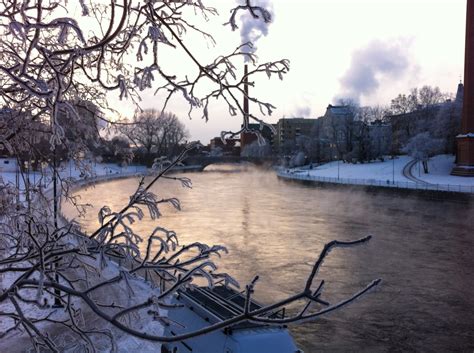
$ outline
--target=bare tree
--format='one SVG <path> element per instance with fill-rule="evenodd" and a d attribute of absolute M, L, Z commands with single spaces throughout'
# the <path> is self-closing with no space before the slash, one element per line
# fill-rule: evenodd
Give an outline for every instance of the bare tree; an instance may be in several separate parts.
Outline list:
<path fill-rule="evenodd" d="M 412 98 L 414 97 L 410 96 L 406 96 L 405 94 L 399 94 L 398 96 L 391 100 L 391 104 L 390 106 L 391 112 L 393 115 L 410 113 L 416 109 L 416 102 L 413 102 Z"/>
<path fill-rule="evenodd" d="M 246 303 L 242 314 L 196 331 L 172 337 L 160 335 L 159 330 L 143 329 L 143 325 L 158 320 L 166 323 L 165 310 L 172 310 L 168 300 L 174 292 L 194 287 L 196 279 L 205 279 L 210 287 L 222 279 L 227 286 L 236 282 L 228 275 L 217 271 L 212 256 L 226 251 L 224 247 L 198 243 L 179 245 L 175 232 L 158 226 L 148 234 L 139 234 L 132 225 L 147 213 L 153 219 L 160 218 L 162 204 L 170 204 L 180 210 L 179 199 L 161 198 L 149 190 L 159 179 L 174 179 L 187 188 L 192 184 L 188 178 L 167 176 L 168 171 L 185 156 L 187 149 L 146 183 L 143 177 L 127 205 L 116 211 L 104 205 L 98 215 L 101 226 L 89 236 L 81 233 L 74 224 L 61 219 L 59 211 L 60 196 L 68 190 L 59 180 L 57 149 L 64 144 L 77 149 L 76 157 L 86 145 L 67 138 L 67 131 L 72 122 L 87 125 L 73 102 L 91 102 L 102 111 L 108 109 L 106 93 L 116 91 L 121 99 L 138 100 L 139 92 L 151 87 L 166 94 L 161 111 L 165 110 L 168 100 L 178 92 L 189 105 L 190 110 L 199 109 L 206 120 L 210 101 L 218 97 L 226 103 L 232 115 L 244 114 L 240 101 L 246 83 L 257 74 L 282 76 L 290 69 L 286 60 L 257 64 L 254 54 L 242 50 L 247 43 L 205 65 L 183 42 L 187 31 L 196 32 L 211 40 L 211 36 L 190 22 L 189 12 L 209 16 L 217 11 L 205 6 L 203 1 L 149 1 L 142 3 L 124 0 L 101 3 L 80 1 L 81 13 L 75 11 L 75 4 L 51 0 L 18 1 L 6 0 L 0 6 L 0 98 L 5 106 L 19 114 L 1 132 L 1 144 L 15 155 L 28 144 L 20 138 L 26 127 L 42 124 L 53 154 L 51 163 L 52 192 L 44 192 L 26 183 L 21 192 L 25 196 L 12 214 L 6 214 L 1 218 L 0 259 L 1 290 L 0 295 L 1 339 L 18 332 L 28 336 L 35 351 L 47 350 L 57 352 L 68 349 L 95 352 L 98 339 L 107 339 L 111 351 L 115 350 L 114 336 L 118 331 L 149 341 L 166 342 L 177 341 L 203 334 L 243 321 L 278 324 L 314 319 L 351 302 L 379 283 L 374 281 L 342 302 L 333 304 L 322 298 L 324 281 L 316 283 L 318 271 L 330 250 L 335 247 L 365 243 L 370 237 L 350 242 L 333 241 L 325 246 L 308 276 L 303 289 L 283 300 L 256 310 L 251 309 L 250 304 L 257 278 L 245 287 Z M 162 46 L 181 49 L 195 68 L 192 75 L 169 72 L 159 66 Z M 269 21 L 268 11 L 246 0 L 232 11 L 229 22 L 233 30 L 237 27 L 236 14 L 247 11 L 255 20 Z M 300 313 L 285 319 L 270 318 L 269 313 L 290 303 L 302 301 Z M 239 76 L 234 61 L 245 56 L 254 64 L 247 74 Z M 254 97 L 248 98 L 269 115 L 275 107 Z M 207 92 L 197 96 L 197 87 L 203 80 L 213 85 Z M 144 279 L 156 285 L 156 291 L 144 286 Z M 264 123 L 260 117 L 250 114 L 249 119 Z M 89 325 L 91 317 L 99 320 L 96 326 Z M 241 131 L 248 130 L 248 118 Z M 55 311 L 53 304 L 63 308 Z"/>
<path fill-rule="evenodd" d="M 425 85 L 417 91 L 416 88 L 413 92 L 418 92 L 418 104 L 419 108 L 425 108 L 436 104 L 443 103 L 447 100 L 452 98 L 451 94 L 441 92 L 440 87 L 433 87 Z"/>
<path fill-rule="evenodd" d="M 428 109 L 434 105 L 446 102 L 448 100 L 452 99 L 452 95 L 448 93 L 444 93 L 440 91 L 439 87 L 424 86 L 419 89 L 417 88 L 413 88 L 408 95 L 403 94 L 399 94 L 396 98 L 392 99 L 390 107 L 390 113 L 393 115 L 405 114 Z"/>
<path fill-rule="evenodd" d="M 439 152 L 450 153 L 454 153 L 456 149 L 456 136 L 460 133 L 462 106 L 462 101 L 457 100 L 453 102 L 451 101 L 444 103 L 430 123 L 428 127 L 430 132 L 433 137 L 444 140 L 444 148 Z"/>
<path fill-rule="evenodd" d="M 356 159 L 361 162 L 370 161 L 379 158 L 383 158 L 383 155 L 389 152 L 389 146 L 391 131 L 390 126 L 383 123 L 384 117 L 387 110 L 383 107 L 378 105 L 376 106 L 367 106 L 358 108 L 356 114 L 356 120 L 353 125 L 353 144 L 351 153 L 351 157 Z"/>
<path fill-rule="evenodd" d="M 175 154 L 179 145 L 184 143 L 189 134 L 183 123 L 173 113 L 165 112 L 162 113 L 153 109 L 149 109 L 135 115 L 131 124 L 120 126 L 119 130 L 128 138 L 133 145 L 138 148 L 143 147 L 148 154 L 154 153 L 160 156 L 167 156 Z"/>

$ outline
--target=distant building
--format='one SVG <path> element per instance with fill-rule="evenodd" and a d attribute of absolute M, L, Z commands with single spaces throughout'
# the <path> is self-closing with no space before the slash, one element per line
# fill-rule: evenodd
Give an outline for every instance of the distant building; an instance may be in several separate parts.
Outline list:
<path fill-rule="evenodd" d="M 240 135 L 241 147 L 242 149 L 250 145 L 255 141 L 257 140 L 257 135 L 251 132 L 242 132 Z"/>
<path fill-rule="evenodd" d="M 276 125 L 276 135 L 273 140 L 273 146 L 275 151 L 281 151 L 285 143 L 292 142 L 296 140 L 300 136 L 310 136 L 315 123 L 317 119 L 295 118 L 281 118 Z"/>
<path fill-rule="evenodd" d="M 326 118 L 343 119 L 354 118 L 354 113 L 350 106 L 344 105 L 334 106 L 332 105 L 330 103 L 326 109 L 326 112 L 324 116 Z"/>
<path fill-rule="evenodd" d="M 371 122 L 368 126 L 368 131 L 369 139 L 371 146 L 371 151 L 377 156 L 382 156 L 390 154 L 391 150 L 392 142 L 392 126 L 379 120 Z"/>
<path fill-rule="evenodd" d="M 390 124 L 385 123 L 379 120 L 368 122 L 361 120 L 357 108 L 350 106 L 334 106 L 330 104 L 327 108 L 324 116 L 318 118 L 313 128 L 312 137 L 312 152 L 311 159 L 318 161 L 324 161 L 336 159 L 342 159 L 353 162 L 371 160 L 390 153 L 391 139 L 392 132 Z"/>
<path fill-rule="evenodd" d="M 319 138 L 325 147 L 326 150 L 329 149 L 330 159 L 337 158 L 342 158 L 344 154 L 352 150 L 353 146 L 353 142 L 354 124 L 358 124 L 355 121 L 355 115 L 353 109 L 349 106 L 334 106 L 329 104 L 323 117 L 319 118 Z M 326 141 L 331 141 L 328 147 L 324 142 Z"/>
<path fill-rule="evenodd" d="M 188 154 L 189 155 L 194 155 L 205 154 L 210 152 L 210 145 L 206 146 L 201 143 L 200 140 L 195 140 L 197 141 L 193 141 L 189 142 L 189 145 L 193 145 L 195 147 L 189 151 Z"/>
<path fill-rule="evenodd" d="M 216 150 L 217 149 L 223 150 L 222 151 L 222 153 L 228 155 L 240 155 L 240 140 L 238 139 L 225 139 L 225 144 L 220 137 L 214 137 L 214 138 L 210 140 L 210 145 L 209 143 L 210 150 L 211 152 Z"/>

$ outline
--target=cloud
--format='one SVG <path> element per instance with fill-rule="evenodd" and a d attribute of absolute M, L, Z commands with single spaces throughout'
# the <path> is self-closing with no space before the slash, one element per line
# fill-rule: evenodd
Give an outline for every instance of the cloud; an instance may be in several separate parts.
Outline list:
<path fill-rule="evenodd" d="M 377 92 L 382 82 L 389 80 L 396 81 L 402 78 L 412 67 L 409 52 L 410 40 L 401 39 L 387 42 L 376 40 L 372 41 L 368 45 L 353 52 L 352 56 L 351 65 L 340 80 L 341 87 L 341 91 L 336 98 L 350 98 L 358 102 L 364 97 L 368 97 Z"/>

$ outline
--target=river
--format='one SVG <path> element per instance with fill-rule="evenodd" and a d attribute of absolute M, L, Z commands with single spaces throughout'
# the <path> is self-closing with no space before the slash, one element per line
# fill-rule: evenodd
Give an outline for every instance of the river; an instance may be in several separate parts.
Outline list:
<path fill-rule="evenodd" d="M 353 240 L 370 234 L 374 236 L 370 243 L 362 247 L 338 249 L 330 253 L 320 274 L 326 283 L 323 299 L 336 303 L 379 277 L 383 281 L 379 288 L 345 308 L 311 323 L 289 326 L 296 343 L 307 353 L 320 351 L 341 352 L 423 352 L 474 351 L 474 207 L 461 203 L 424 199 L 414 196 L 397 196 L 392 193 L 368 193 L 359 189 L 341 188 L 320 188 L 279 180 L 272 171 L 241 165 L 211 165 L 200 173 L 186 173 L 193 183 L 193 189 L 185 189 L 172 180 L 161 180 L 153 189 L 161 197 L 179 197 L 183 211 L 177 211 L 169 207 L 162 207 L 163 216 L 157 222 L 147 218 L 134 228 L 144 234 L 158 224 L 176 231 L 182 244 L 198 241 L 209 244 L 222 244 L 228 248 L 229 254 L 217 260 L 220 270 L 230 273 L 243 284 L 258 274 L 261 278 L 256 288 L 256 298 L 265 303 L 284 298 L 302 288 L 315 260 L 325 243 L 334 239 Z M 137 178 L 109 181 L 79 192 L 83 201 L 95 205 L 80 222 L 85 230 L 92 231 L 97 225 L 97 210 L 105 204 L 116 210 L 125 204 L 137 185 Z M 75 217 L 71 208 L 66 205 L 62 208 L 67 216 Z"/>

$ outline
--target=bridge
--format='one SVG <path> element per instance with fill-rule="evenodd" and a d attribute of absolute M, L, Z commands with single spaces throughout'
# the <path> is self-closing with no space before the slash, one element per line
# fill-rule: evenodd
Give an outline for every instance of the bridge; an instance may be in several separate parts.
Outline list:
<path fill-rule="evenodd" d="M 229 155 L 215 156 L 196 155 L 194 156 L 189 156 L 182 162 L 188 166 L 198 166 L 198 165 L 204 169 L 209 165 L 213 164 L 232 163 L 236 163 L 247 162 L 259 165 L 270 162 L 274 160 L 270 158 L 263 158 L 245 157 Z"/>

